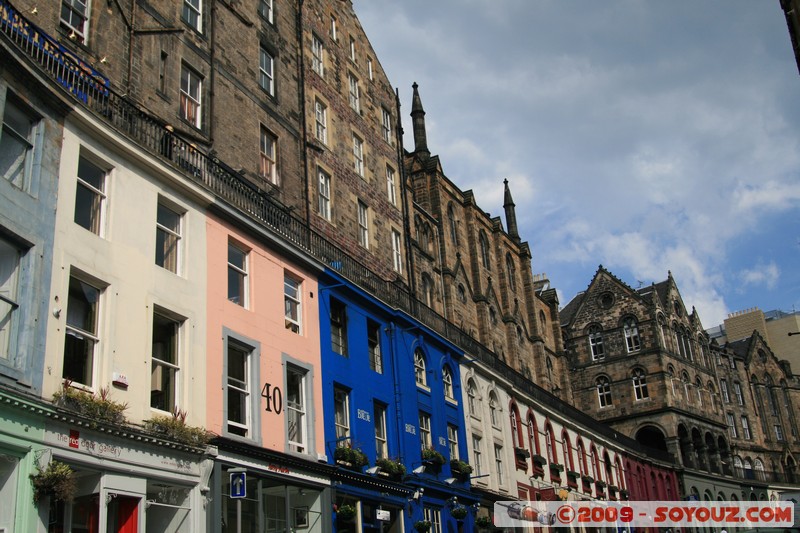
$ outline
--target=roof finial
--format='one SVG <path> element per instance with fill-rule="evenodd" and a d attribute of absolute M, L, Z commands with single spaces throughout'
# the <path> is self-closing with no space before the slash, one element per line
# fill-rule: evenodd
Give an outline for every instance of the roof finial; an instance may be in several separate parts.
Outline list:
<path fill-rule="evenodd" d="M 430 155 L 427 145 L 427 139 L 425 121 L 425 112 L 422 105 L 418 89 L 418 85 L 415 81 L 412 86 L 413 90 L 413 94 L 411 115 L 412 119 L 415 148 L 415 152 L 428 156 Z"/>
<path fill-rule="evenodd" d="M 515 205 L 513 201 L 508 183 L 508 179 L 504 179 L 504 207 L 506 218 L 507 230 L 508 234 L 515 242 L 519 243 L 520 238 L 519 236 L 515 210 Z"/>

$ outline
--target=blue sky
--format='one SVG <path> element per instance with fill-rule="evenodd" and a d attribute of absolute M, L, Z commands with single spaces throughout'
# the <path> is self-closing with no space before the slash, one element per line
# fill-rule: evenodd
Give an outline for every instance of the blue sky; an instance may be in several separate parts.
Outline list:
<path fill-rule="evenodd" d="M 496 0 L 354 0 L 355 8 L 387 76 L 400 93 L 407 148 L 413 149 L 410 114 L 412 82 L 418 82 L 425 109 L 429 149 L 440 156 L 446 175 L 463 189 L 474 189 L 482 208 L 494 216 L 502 215 L 503 178 L 510 179 L 522 238 L 532 246 L 534 273 L 547 273 L 563 305 L 586 288 L 600 263 L 632 286 L 662 281 L 671 270 L 687 306 L 695 306 L 706 329 L 721 323 L 729 312 L 750 308 L 800 310 L 800 81 L 779 0 L 671 0 L 667 2 L 631 0 Z"/>

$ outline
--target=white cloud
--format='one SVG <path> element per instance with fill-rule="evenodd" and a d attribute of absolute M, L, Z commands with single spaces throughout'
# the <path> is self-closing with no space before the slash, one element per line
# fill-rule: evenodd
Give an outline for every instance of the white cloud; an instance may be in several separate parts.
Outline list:
<path fill-rule="evenodd" d="M 740 272 L 739 276 L 743 284 L 758 287 L 764 287 L 771 290 L 776 287 L 780 279 L 780 269 L 775 262 L 771 262 L 764 264 L 759 264 L 750 269 L 745 269 Z"/>

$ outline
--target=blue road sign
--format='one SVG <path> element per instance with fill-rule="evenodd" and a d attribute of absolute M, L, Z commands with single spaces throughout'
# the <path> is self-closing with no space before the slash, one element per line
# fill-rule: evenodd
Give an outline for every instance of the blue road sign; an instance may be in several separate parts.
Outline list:
<path fill-rule="evenodd" d="M 236 472 L 234 473 L 230 473 L 230 498 L 246 498 L 246 472 Z"/>

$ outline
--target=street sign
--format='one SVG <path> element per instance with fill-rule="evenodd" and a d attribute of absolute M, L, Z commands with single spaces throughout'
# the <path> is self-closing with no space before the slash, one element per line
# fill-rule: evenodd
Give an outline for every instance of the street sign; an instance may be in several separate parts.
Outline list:
<path fill-rule="evenodd" d="M 230 498 L 246 498 L 246 472 L 231 472 L 230 475 Z"/>
<path fill-rule="evenodd" d="M 380 521 L 390 521 L 391 519 L 391 514 L 389 510 L 378 509 L 377 511 L 376 509 L 376 519 Z"/>

